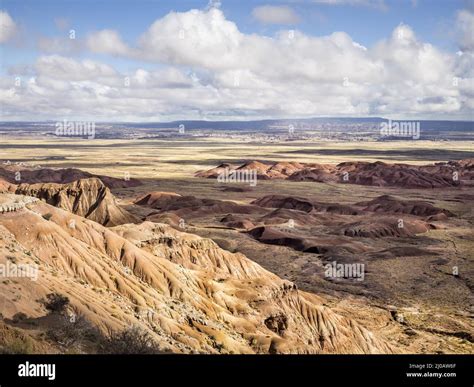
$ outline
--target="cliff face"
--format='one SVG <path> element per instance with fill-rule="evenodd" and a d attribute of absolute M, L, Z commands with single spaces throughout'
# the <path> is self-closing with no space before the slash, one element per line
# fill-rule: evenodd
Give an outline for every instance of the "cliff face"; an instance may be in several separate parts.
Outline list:
<path fill-rule="evenodd" d="M 4 316 L 8 318 L 20 311 L 38 319 L 46 313 L 37 300 L 50 292 L 57 292 L 68 296 L 74 309 L 102 329 L 110 328 L 123 329 L 132 324 L 140 326 L 151 334 L 163 349 L 177 352 L 232 353 L 387 353 L 393 350 L 384 340 L 352 320 L 337 313 L 325 306 L 319 297 L 298 290 L 293 283 L 281 279 L 240 254 L 234 254 L 221 249 L 213 241 L 177 231 L 166 225 L 147 222 L 138 225 L 130 224 L 109 228 L 38 200 L 19 211 L 0 214 L 0 262 L 6 261 L 7 251 L 15 251 L 19 262 L 38 262 L 40 269 L 37 282 L 22 278 L 17 282 L 23 295 L 35 295 L 16 299 L 8 286 L 0 285 L 0 300 Z M 68 199 L 72 195 L 61 194 L 62 190 L 43 190 L 39 187 L 37 194 L 47 200 L 57 200 L 73 209 L 83 207 Z M 75 220 L 75 227 L 69 227 L 71 220 Z"/>
<path fill-rule="evenodd" d="M 58 207 L 106 226 L 114 226 L 119 224 L 135 222 L 139 220 L 138 219 L 118 206 L 113 195 L 107 187 L 98 178 L 92 178 L 88 179 L 83 179 L 67 184 L 48 183 L 30 184 L 20 184 L 17 188 L 15 193 L 32 196 L 40 199 L 53 206 Z"/>

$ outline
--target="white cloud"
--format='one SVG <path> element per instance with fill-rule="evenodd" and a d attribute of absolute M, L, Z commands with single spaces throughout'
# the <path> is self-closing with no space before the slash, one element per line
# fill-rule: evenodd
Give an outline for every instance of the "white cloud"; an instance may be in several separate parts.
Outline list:
<path fill-rule="evenodd" d="M 474 109 L 474 13 L 470 10 L 465 9 L 458 12 L 457 15 L 457 21 L 456 23 L 460 49 L 455 64 L 455 77 L 452 81 L 458 86 L 460 93 L 461 104 L 471 111 L 470 117 L 472 121 Z"/>
<path fill-rule="evenodd" d="M 220 0 L 210 0 L 208 1 L 207 10 L 208 10 L 212 8 L 220 8 L 222 4 Z"/>
<path fill-rule="evenodd" d="M 166 120 L 190 118 L 228 118 L 304 117 L 323 115 L 337 115 L 356 116 L 377 115 L 427 118 L 452 116 L 468 117 L 474 105 L 474 91 L 471 85 L 473 56 L 448 54 L 420 40 L 408 25 L 400 24 L 390 36 L 371 47 L 364 47 L 342 31 L 320 37 L 310 36 L 298 31 L 281 31 L 272 37 L 242 33 L 235 23 L 226 19 L 221 10 L 212 7 L 205 11 L 194 10 L 182 13 L 172 12 L 152 24 L 142 35 L 134 46 L 127 46 L 116 31 L 105 30 L 88 36 L 87 45 L 94 52 L 122 56 L 155 64 L 159 67 L 153 71 L 139 68 L 129 73 L 121 73 L 107 64 L 86 60 L 80 61 L 58 55 L 42 56 L 36 62 L 34 81 L 15 88 L 12 81 L 4 78 L 0 84 L 0 100 L 5 118 L 29 114 L 35 117 L 60 118 L 65 114 L 96 120 Z"/>
<path fill-rule="evenodd" d="M 244 37 L 233 22 L 226 20 L 222 11 L 213 8 L 208 11 L 193 10 L 183 13 L 172 12 L 154 22 L 146 32 L 141 36 L 138 46 L 139 56 L 143 59 L 174 64 L 184 64 L 200 66 L 207 68 L 220 67 L 233 67 L 237 64 L 235 55 L 238 51 Z"/>
<path fill-rule="evenodd" d="M 0 11 L 0 43 L 4 43 L 10 40 L 14 35 L 17 29 L 16 24 L 7 12 L 3 11 Z"/>
<path fill-rule="evenodd" d="M 125 43 L 122 40 L 118 32 L 113 30 L 103 30 L 96 33 L 89 35 L 86 42 L 87 47 L 93 52 L 97 52 L 114 55 L 125 55 L 129 53 L 129 49 Z"/>
<path fill-rule="evenodd" d="M 260 6 L 253 9 L 252 15 L 255 19 L 264 24 L 270 24 L 291 25 L 299 23 L 299 18 L 293 9 L 287 6 L 279 6 L 263 5 L 265 6 Z"/>
<path fill-rule="evenodd" d="M 57 55 L 52 55 L 50 56 L 43 56 L 39 58 L 36 64 L 36 70 L 39 75 L 46 75 L 52 78 L 68 81 L 74 81 L 89 80 L 99 78 L 113 77 L 119 75 L 111 66 L 90 60 L 77 61 L 72 59 Z"/>
<path fill-rule="evenodd" d="M 457 17 L 456 25 L 460 36 L 460 45 L 462 50 L 470 51 L 474 51 L 474 14 L 468 10 L 462 10 L 458 12 Z"/>
<path fill-rule="evenodd" d="M 83 42 L 78 39 L 71 39 L 68 37 L 43 37 L 38 37 L 37 45 L 38 49 L 44 53 L 59 54 L 67 54 L 71 55 L 80 52 L 83 48 Z"/>

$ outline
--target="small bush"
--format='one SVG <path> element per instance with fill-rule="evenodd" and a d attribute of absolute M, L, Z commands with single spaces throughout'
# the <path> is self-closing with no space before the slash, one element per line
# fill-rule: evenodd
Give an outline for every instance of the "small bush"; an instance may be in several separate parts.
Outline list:
<path fill-rule="evenodd" d="M 41 300 L 46 309 L 52 313 L 64 313 L 69 304 L 69 300 L 68 297 L 62 295 L 57 293 L 51 293 L 46 296 L 46 299 Z"/>
<path fill-rule="evenodd" d="M 15 256 L 7 255 L 6 258 L 8 260 L 15 264 L 16 262 L 17 264 L 17 257 Z"/>
<path fill-rule="evenodd" d="M 78 314 L 72 319 L 67 316 L 62 316 L 59 324 L 47 332 L 47 338 L 65 347 L 69 348 L 75 344 L 87 341 L 92 341 L 97 342 L 101 337 L 99 330 L 92 325 L 82 314 Z"/>
<path fill-rule="evenodd" d="M 136 326 L 131 327 L 119 332 L 115 331 L 109 331 L 109 333 L 102 344 L 100 350 L 101 353 L 112 354 L 154 354 L 162 352 L 158 345 L 148 332 Z"/>
<path fill-rule="evenodd" d="M 19 312 L 12 316 L 12 321 L 15 323 L 17 323 L 25 320 L 29 318 L 28 317 L 25 313 L 21 312 Z"/>

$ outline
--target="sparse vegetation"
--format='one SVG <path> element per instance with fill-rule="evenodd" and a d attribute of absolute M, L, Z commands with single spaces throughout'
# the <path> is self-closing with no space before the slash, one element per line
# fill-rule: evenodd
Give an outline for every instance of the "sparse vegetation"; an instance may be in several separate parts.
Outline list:
<path fill-rule="evenodd" d="M 7 254 L 6 258 L 13 263 L 17 263 L 17 258 L 16 256 L 8 255 Z"/>
<path fill-rule="evenodd" d="M 72 318 L 68 316 L 61 316 L 59 322 L 54 328 L 47 331 L 47 338 L 57 343 L 62 346 L 70 349 L 74 344 L 83 343 L 87 341 L 95 342 L 99 342 L 101 338 L 100 331 L 89 322 L 81 313 Z"/>
<path fill-rule="evenodd" d="M 30 354 L 34 352 L 33 348 L 33 344 L 32 340 L 27 337 L 15 337 L 15 338 L 4 343 L 0 345 L 0 354 Z"/>
<path fill-rule="evenodd" d="M 19 312 L 14 315 L 13 314 L 12 321 L 15 323 L 21 322 L 26 320 L 28 317 L 25 313 L 21 312 Z"/>
<path fill-rule="evenodd" d="M 46 299 L 41 300 L 46 309 L 52 313 L 64 313 L 67 308 L 69 304 L 69 298 L 58 293 L 51 293 L 46 296 Z"/>
<path fill-rule="evenodd" d="M 0 319 L 0 355 L 5 354 L 30 354 L 35 352 L 35 344 L 32 338 L 25 334 L 20 330 L 7 325 L 2 321 Z"/>
<path fill-rule="evenodd" d="M 110 331 L 104 341 L 100 349 L 100 353 L 115 354 L 153 354 L 162 353 L 158 345 L 148 332 L 136 326 L 133 326 L 122 331 Z"/>

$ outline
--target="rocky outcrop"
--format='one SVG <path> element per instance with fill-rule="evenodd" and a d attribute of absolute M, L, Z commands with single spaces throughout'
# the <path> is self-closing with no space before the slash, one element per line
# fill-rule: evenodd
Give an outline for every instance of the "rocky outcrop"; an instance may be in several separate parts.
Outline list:
<path fill-rule="evenodd" d="M 209 170 L 197 172 L 195 177 L 210 178 L 216 178 L 225 171 L 252 170 L 257 174 L 257 178 L 262 180 L 273 179 L 287 179 L 293 181 L 307 181 L 331 183 L 336 182 L 348 184 L 355 184 L 377 186 L 390 186 L 402 188 L 433 188 L 456 187 L 465 183 L 471 185 L 474 178 L 473 159 L 454 161 L 429 165 L 390 164 L 382 162 L 346 162 L 336 165 L 324 164 L 287 162 L 263 163 L 256 161 L 251 161 L 239 166 L 233 166 L 229 164 L 223 164 Z"/>
<path fill-rule="evenodd" d="M 364 207 L 364 211 L 391 213 L 397 213 L 428 217 L 433 216 L 437 216 L 442 219 L 453 216 L 453 215 L 450 211 L 435 206 L 430 203 L 422 201 L 413 201 L 401 200 L 389 195 L 382 195 L 372 200 L 364 202 L 360 202 L 355 205 Z M 443 215 L 445 216 L 438 216 Z"/>
<path fill-rule="evenodd" d="M 385 218 L 381 220 L 369 219 L 353 223 L 353 224 L 344 225 L 341 229 L 341 233 L 346 236 L 355 237 L 380 238 L 385 237 L 408 237 L 427 232 L 431 228 L 429 224 L 423 221 L 417 220 L 405 220 L 393 218 Z"/>
<path fill-rule="evenodd" d="M 153 208 L 159 208 L 172 202 L 182 196 L 176 193 L 166 192 L 155 191 L 146 194 L 136 199 L 135 204 L 140 205 L 144 205 L 149 206 Z"/>
<path fill-rule="evenodd" d="M 13 212 L 23 209 L 27 205 L 38 201 L 38 199 L 34 197 L 26 196 L 7 195 L 2 197 L 2 201 L 0 203 L 0 214 L 4 213 Z"/>
<path fill-rule="evenodd" d="M 324 212 L 347 215 L 357 215 L 360 211 L 350 206 L 333 203 L 323 203 L 300 197 L 280 195 L 268 195 L 255 200 L 251 203 L 258 206 L 270 208 L 289 209 L 301 211 L 309 213 L 314 212 Z"/>
<path fill-rule="evenodd" d="M 114 197 L 107 186 L 105 186 L 102 181 L 96 178 L 83 179 L 67 184 L 43 183 L 45 184 L 20 184 L 17 188 L 16 193 L 19 194 L 33 196 L 42 200 L 49 204 L 66 210 L 78 215 L 97 222 L 106 226 L 113 226 L 125 223 L 129 223 L 139 221 L 136 217 L 126 211 L 117 205 Z"/>
<path fill-rule="evenodd" d="M 262 213 L 262 209 L 257 206 L 240 204 L 234 202 L 215 199 L 202 198 L 198 198 L 194 196 L 182 196 L 171 193 L 152 192 L 136 200 L 135 204 L 149 207 L 158 210 L 160 213 L 169 215 L 172 214 L 185 219 L 189 219 L 220 214 L 224 213 L 253 214 Z M 155 216 L 158 212 L 153 214 Z"/>
<path fill-rule="evenodd" d="M 6 193 L 10 192 L 14 192 L 16 187 L 15 185 L 10 183 L 5 180 L 0 178 L 0 192 Z"/>

